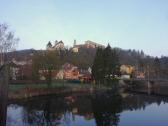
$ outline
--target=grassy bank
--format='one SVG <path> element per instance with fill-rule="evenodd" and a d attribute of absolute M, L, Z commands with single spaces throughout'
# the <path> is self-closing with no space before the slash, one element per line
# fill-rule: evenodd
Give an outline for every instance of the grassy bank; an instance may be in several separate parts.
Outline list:
<path fill-rule="evenodd" d="M 18 99 L 27 98 L 35 96 L 45 95 L 54 94 L 64 93 L 73 92 L 90 92 L 100 90 L 105 90 L 110 89 L 104 86 L 100 86 L 92 84 L 73 83 L 60 83 L 56 82 L 58 83 L 52 83 L 49 88 L 47 84 L 15 84 L 9 85 L 9 99 Z"/>
<path fill-rule="evenodd" d="M 29 89 L 27 88 L 32 89 L 48 89 L 48 85 L 46 84 L 13 84 L 9 86 L 9 91 L 11 92 L 20 91 L 18 90 Z M 49 88 L 69 88 L 67 87 L 71 88 L 74 87 L 78 88 L 85 87 L 97 87 L 96 85 L 92 84 L 84 84 L 70 83 L 52 83 Z"/>

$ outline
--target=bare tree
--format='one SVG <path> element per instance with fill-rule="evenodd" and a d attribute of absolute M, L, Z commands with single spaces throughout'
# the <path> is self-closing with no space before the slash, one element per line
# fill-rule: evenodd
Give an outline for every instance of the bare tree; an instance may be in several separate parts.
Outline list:
<path fill-rule="evenodd" d="M 19 40 L 19 38 L 17 38 L 14 36 L 14 32 L 13 32 L 9 30 L 9 26 L 7 24 L 3 23 L 4 24 L 0 24 L 0 64 L 2 65 L 6 62 L 7 58 L 7 53 L 13 51 L 15 48 Z"/>
<path fill-rule="evenodd" d="M 0 24 L 0 65 L 3 65 L 1 66 L 0 67 L 0 126 L 4 126 L 6 125 L 6 121 L 7 105 L 8 93 L 8 89 L 9 81 L 8 83 L 9 78 L 9 74 L 7 62 L 7 53 L 12 51 L 15 47 L 17 43 L 20 40 L 17 38 L 15 38 L 14 33 L 10 31 L 9 30 L 8 25 L 4 24 Z"/>

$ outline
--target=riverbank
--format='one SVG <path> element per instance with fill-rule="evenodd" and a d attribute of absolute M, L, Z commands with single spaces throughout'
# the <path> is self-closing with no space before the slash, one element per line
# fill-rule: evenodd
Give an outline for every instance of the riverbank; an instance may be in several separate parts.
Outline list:
<path fill-rule="evenodd" d="M 56 94 L 71 93 L 79 93 L 77 92 L 85 93 L 89 93 L 97 91 L 102 91 L 110 89 L 110 88 L 102 86 L 99 86 L 91 84 L 82 84 L 64 83 L 65 84 L 57 83 L 53 83 L 49 88 L 47 84 L 26 84 L 22 85 L 20 84 L 10 85 L 9 88 L 8 98 L 9 100 L 20 99 L 24 99 L 34 97 L 48 95 Z"/>
<path fill-rule="evenodd" d="M 168 96 L 168 81 L 159 81 L 153 82 L 155 81 L 148 81 L 150 82 L 143 80 L 138 80 L 136 81 L 129 81 L 125 82 L 125 85 L 127 85 L 125 89 L 130 92 L 142 93 L 143 94 L 150 94 L 164 96 Z"/>

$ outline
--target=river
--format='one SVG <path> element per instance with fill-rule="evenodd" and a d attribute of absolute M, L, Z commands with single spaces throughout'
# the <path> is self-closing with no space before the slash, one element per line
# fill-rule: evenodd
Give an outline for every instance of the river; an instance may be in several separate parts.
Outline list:
<path fill-rule="evenodd" d="M 10 101 L 7 108 L 7 126 L 168 126 L 168 121 L 167 119 L 168 115 L 168 97 L 150 96 L 152 95 L 136 94 L 124 93 L 120 94 L 116 93 L 111 93 L 110 91 L 105 93 L 81 94 L 71 94 L 56 96 L 46 96 L 33 98 L 26 100 L 14 101 Z"/>

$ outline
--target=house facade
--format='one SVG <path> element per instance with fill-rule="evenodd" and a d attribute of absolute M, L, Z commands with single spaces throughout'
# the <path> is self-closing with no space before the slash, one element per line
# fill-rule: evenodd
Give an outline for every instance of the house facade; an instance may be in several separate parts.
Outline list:
<path fill-rule="evenodd" d="M 87 82 L 91 80 L 91 68 L 84 70 L 79 69 L 78 67 L 74 65 L 69 63 L 65 63 L 64 66 L 63 64 L 60 70 L 52 70 L 52 79 L 59 79 L 72 80 L 76 80 L 87 81 Z M 39 70 L 40 78 L 40 80 L 44 80 L 47 78 L 45 78 L 47 71 L 41 70 Z"/>
<path fill-rule="evenodd" d="M 32 78 L 32 60 L 28 60 L 18 61 L 14 59 L 13 59 L 11 63 L 10 64 L 10 79 L 13 80 L 31 80 Z"/>
<path fill-rule="evenodd" d="M 121 64 L 120 69 L 121 74 L 126 74 L 130 75 L 131 74 L 135 71 L 135 67 L 130 65 L 122 65 Z"/>
<path fill-rule="evenodd" d="M 76 44 L 76 40 L 74 40 L 74 45 L 72 49 L 73 52 L 78 52 L 80 48 L 103 48 L 104 50 L 105 46 L 101 44 L 99 44 L 98 43 L 88 40 L 84 42 L 86 43 L 82 44 Z"/>
<path fill-rule="evenodd" d="M 64 43 L 61 39 L 61 41 L 58 41 L 56 40 L 54 45 L 51 45 L 53 44 L 49 41 L 47 45 L 46 44 L 46 49 L 48 50 L 52 50 L 50 51 L 55 50 L 61 50 L 65 49 Z"/>
<path fill-rule="evenodd" d="M 64 66 L 63 64 L 60 70 L 52 70 L 52 76 L 51 74 L 52 78 L 53 79 L 68 79 L 66 80 L 75 79 L 79 79 L 79 72 L 78 67 L 75 66 L 69 63 L 65 63 Z M 40 78 L 40 80 L 44 80 L 46 79 L 45 77 L 47 73 L 47 71 L 43 70 L 39 70 Z"/>
<path fill-rule="evenodd" d="M 88 40 L 84 42 L 86 43 L 83 45 L 87 48 L 105 48 L 105 46 L 101 44 L 99 44 L 95 42 Z"/>
<path fill-rule="evenodd" d="M 62 69 L 64 73 L 64 79 L 79 79 L 79 72 L 78 67 L 73 65 L 74 64 L 65 63 L 62 67 Z"/>

